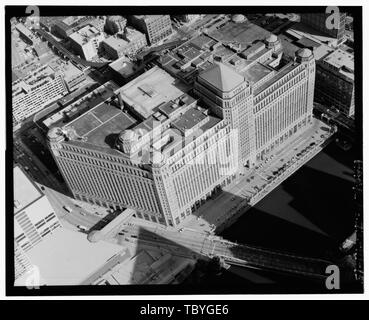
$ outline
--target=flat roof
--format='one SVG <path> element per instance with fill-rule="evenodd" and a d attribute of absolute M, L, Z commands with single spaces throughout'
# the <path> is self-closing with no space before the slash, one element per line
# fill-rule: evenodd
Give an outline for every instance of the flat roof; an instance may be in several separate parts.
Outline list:
<path fill-rule="evenodd" d="M 17 165 L 13 169 L 13 177 L 14 181 L 13 185 L 14 195 L 14 212 L 16 213 L 26 207 L 32 203 L 36 200 L 42 197 L 42 193 L 30 179 L 26 175 Z"/>
<path fill-rule="evenodd" d="M 257 62 L 239 73 L 245 78 L 245 79 L 251 83 L 251 84 L 256 83 L 272 72 L 272 69 L 258 62 Z"/>
<path fill-rule="evenodd" d="M 354 79 L 354 55 L 343 50 L 339 49 L 333 52 L 323 59 L 324 62 L 332 66 L 337 69 L 337 71 L 345 75 L 351 79 Z"/>
<path fill-rule="evenodd" d="M 259 87 L 255 90 L 254 95 L 255 96 L 260 93 L 264 90 L 266 89 L 275 82 L 277 81 L 290 72 L 299 66 L 299 64 L 294 62 L 290 62 L 281 69 L 270 79 L 264 83 Z"/>
<path fill-rule="evenodd" d="M 241 50 L 243 50 L 257 40 L 264 40 L 272 33 L 250 22 L 242 23 L 238 23 L 230 22 L 216 30 L 210 32 L 209 35 L 212 37 L 225 44 L 235 42 L 241 43 Z"/>
<path fill-rule="evenodd" d="M 87 41 L 96 36 L 100 34 L 100 31 L 95 27 L 91 25 L 87 25 L 77 31 L 69 35 L 69 39 L 70 38 L 79 44 L 83 44 L 83 43 L 86 39 Z"/>
<path fill-rule="evenodd" d="M 153 109 L 162 104 L 175 99 L 182 95 L 189 90 L 188 86 L 173 77 L 159 67 L 155 66 L 155 67 L 146 72 L 119 89 L 121 95 L 123 100 L 132 107 L 141 115 L 146 118 L 153 114 Z"/>
<path fill-rule="evenodd" d="M 87 240 L 87 235 L 84 233 L 73 231 L 64 228 L 60 228 L 55 230 L 51 236 L 46 238 L 26 253 L 33 265 L 38 266 L 41 279 L 41 285 L 77 285 L 84 281 L 91 274 L 125 249 L 124 247 L 108 242 L 101 241 L 96 243 L 92 243 Z M 15 285 L 25 285 L 25 279 L 20 278 Z"/>

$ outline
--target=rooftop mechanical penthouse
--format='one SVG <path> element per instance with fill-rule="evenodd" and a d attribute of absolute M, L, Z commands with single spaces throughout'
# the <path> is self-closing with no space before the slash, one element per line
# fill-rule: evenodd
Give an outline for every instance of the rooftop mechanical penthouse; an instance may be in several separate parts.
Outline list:
<path fill-rule="evenodd" d="M 242 165 L 252 167 L 279 146 L 288 142 L 295 134 L 308 126 L 311 121 L 314 91 L 315 61 L 312 52 L 306 49 L 299 51 L 294 61 L 282 65 L 283 49 L 277 37 L 273 35 L 257 42 L 243 56 L 235 54 L 232 61 L 212 61 L 212 65 L 198 75 L 193 89 L 158 67 L 154 67 L 126 85 L 114 91 L 112 96 L 72 120 L 54 127 L 48 132 L 49 145 L 56 161 L 75 198 L 108 207 L 126 207 L 134 209 L 139 218 L 170 226 L 177 226 L 204 201 L 235 178 L 238 168 Z M 195 92 L 189 95 L 191 88 Z"/>

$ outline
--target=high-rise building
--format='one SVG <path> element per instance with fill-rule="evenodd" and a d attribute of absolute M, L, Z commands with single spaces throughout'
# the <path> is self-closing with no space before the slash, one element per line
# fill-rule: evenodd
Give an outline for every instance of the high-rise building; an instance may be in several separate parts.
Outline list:
<path fill-rule="evenodd" d="M 62 73 L 56 72 L 48 65 L 45 65 L 33 71 L 25 77 L 17 80 L 12 83 L 12 93 L 13 123 L 16 124 L 22 121 L 40 110 L 47 105 L 62 97 L 67 92 Z"/>
<path fill-rule="evenodd" d="M 172 34 L 171 20 L 169 15 L 134 15 L 129 17 L 131 24 L 136 28 L 142 32 L 146 34 L 147 38 L 149 44 L 152 45 L 164 39 Z"/>
<path fill-rule="evenodd" d="M 331 13 L 325 14 L 327 13 L 302 13 L 301 16 L 301 22 L 312 27 L 313 28 L 336 39 L 337 39 L 337 45 L 340 45 L 344 40 L 345 27 L 346 17 L 346 13 L 339 13 L 339 17 L 338 21 L 337 26 L 334 26 L 327 28 L 327 21 L 329 18 L 328 25 L 331 20 Z"/>
<path fill-rule="evenodd" d="M 355 96 L 354 91 L 355 87 L 354 82 L 354 54 L 338 49 L 317 62 L 316 79 L 317 86 L 316 87 L 316 99 L 321 102 L 331 107 L 331 106 L 335 107 L 348 117 L 353 117 L 355 112 Z"/>
<path fill-rule="evenodd" d="M 90 60 L 97 56 L 100 44 L 105 38 L 104 34 L 94 27 L 90 25 L 87 25 L 75 32 L 69 35 L 70 41 L 71 39 L 71 44 L 75 51 L 83 58 L 87 60 Z"/>
<path fill-rule="evenodd" d="M 52 128 L 48 134 L 50 148 L 63 175 L 75 198 L 108 207 L 118 208 L 127 207 L 136 210 L 138 217 L 157 223 L 176 227 L 201 204 L 222 186 L 228 184 L 234 179 L 237 168 L 237 148 L 238 138 L 226 121 L 200 104 L 185 92 L 190 89 L 158 67 L 154 67 L 118 90 L 116 99 L 103 102 L 64 126 Z"/>
<path fill-rule="evenodd" d="M 16 166 L 13 171 L 14 181 L 14 236 L 16 244 L 25 252 L 26 252 L 41 242 L 46 237 L 53 233 L 55 229 L 60 228 L 61 224 L 47 198 L 40 190 L 25 174 L 20 167 Z"/>

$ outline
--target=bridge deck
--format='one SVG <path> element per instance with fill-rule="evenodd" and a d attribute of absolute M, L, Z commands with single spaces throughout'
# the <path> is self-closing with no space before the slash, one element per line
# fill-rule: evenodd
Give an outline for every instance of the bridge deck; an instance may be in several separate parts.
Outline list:
<path fill-rule="evenodd" d="M 314 277 L 326 277 L 326 266 L 334 264 L 325 260 L 307 257 L 298 256 L 291 254 L 284 253 L 243 245 L 236 244 L 226 241 L 214 240 L 214 246 L 212 254 L 222 257 L 227 262 L 231 264 L 234 263 L 239 265 L 242 264 L 257 268 L 273 270 L 297 274 Z"/>

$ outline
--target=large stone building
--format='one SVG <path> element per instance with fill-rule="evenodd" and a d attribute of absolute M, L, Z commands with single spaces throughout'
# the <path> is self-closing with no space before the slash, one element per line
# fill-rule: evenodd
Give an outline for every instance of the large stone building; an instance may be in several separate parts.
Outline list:
<path fill-rule="evenodd" d="M 130 28 L 126 28 L 125 32 L 119 33 L 113 36 L 109 37 L 102 42 L 102 47 L 107 54 L 110 58 L 115 60 L 125 55 L 132 55 L 136 53 L 140 49 L 147 45 L 146 38 L 144 34 L 134 29 Z"/>
<path fill-rule="evenodd" d="M 220 117 L 225 119 L 233 129 L 237 129 L 239 136 L 239 160 L 241 165 L 252 166 L 257 162 L 264 159 L 266 155 L 285 142 L 291 137 L 311 123 L 314 93 L 315 71 L 315 62 L 312 52 L 307 49 L 302 49 L 297 52 L 296 59 L 280 67 L 282 48 L 279 40 L 274 34 L 265 39 L 265 43 L 257 42 L 241 54 L 248 59 L 248 64 L 238 56 L 229 60 L 224 64 L 220 63 L 202 72 L 195 83 L 195 94 L 203 100 L 210 109 Z"/>
<path fill-rule="evenodd" d="M 262 44 L 257 43 L 245 53 L 250 58 L 254 56 L 254 61 L 243 69 L 237 61 L 216 62 L 197 77 L 193 92 L 200 100 L 195 99 L 187 93 L 191 88 L 156 66 L 116 91 L 116 98 L 103 102 L 74 120 L 60 127 L 50 129 L 48 136 L 50 148 L 63 176 L 77 199 L 108 207 L 128 207 L 137 210 L 137 216 L 153 222 L 176 227 L 203 202 L 223 186 L 232 182 L 240 165 L 253 166 L 276 148 L 286 143 L 311 123 L 314 90 L 315 62 L 311 50 L 303 49 L 297 52 L 296 60 L 280 67 L 282 48 L 277 36 L 271 35 Z"/>

